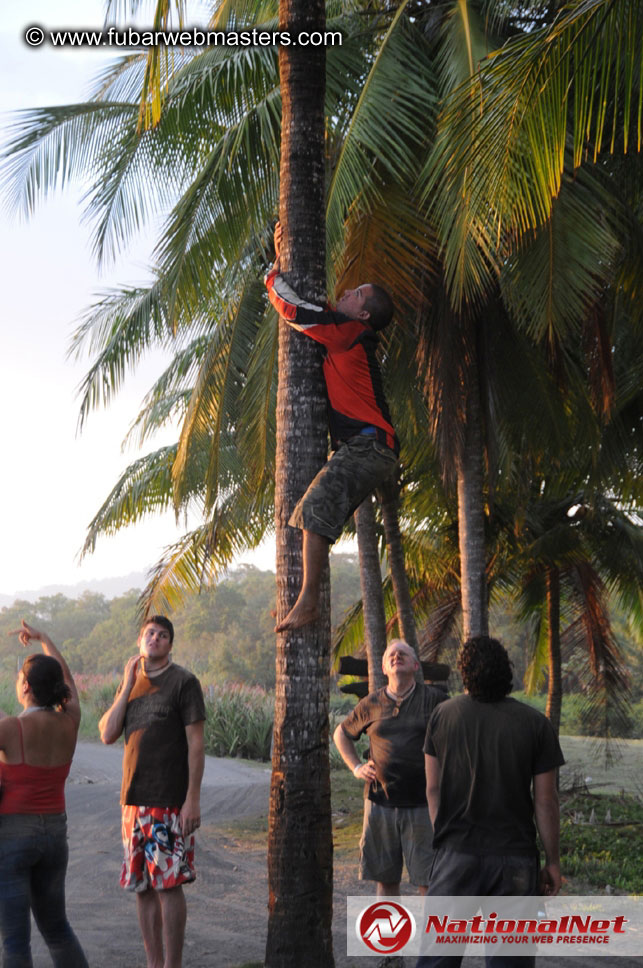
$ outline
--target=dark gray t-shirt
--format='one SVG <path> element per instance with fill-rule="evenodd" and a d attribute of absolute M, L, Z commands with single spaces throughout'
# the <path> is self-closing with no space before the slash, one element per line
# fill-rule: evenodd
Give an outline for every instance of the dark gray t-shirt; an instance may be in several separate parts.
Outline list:
<path fill-rule="evenodd" d="M 436 706 L 447 698 L 446 692 L 438 687 L 425 685 L 416 687 L 411 696 L 400 704 L 396 714 L 396 702 L 388 697 L 384 688 L 370 694 L 360 701 L 341 724 L 345 734 L 355 742 L 365 731 L 370 740 L 370 754 L 375 764 L 377 778 L 375 783 L 368 785 L 364 795 L 377 804 L 392 807 L 414 807 L 426 804 L 426 787 L 422 746 L 429 717 Z"/>
<path fill-rule="evenodd" d="M 206 719 L 206 712 L 200 683 L 194 675 L 178 665 L 171 664 L 168 670 L 150 679 L 139 673 L 127 704 L 124 726 L 125 745 L 121 794 L 121 803 L 141 806 L 180 807 L 184 803 L 188 786 L 188 751 L 185 726 Z"/>
<path fill-rule="evenodd" d="M 437 758 L 440 766 L 440 804 L 435 824 L 433 846 L 484 854 L 534 854 L 536 850 L 536 831 L 533 818 L 532 777 L 563 765 L 564 759 L 558 740 L 550 723 L 540 712 L 510 697 L 491 703 L 475 700 L 467 695 L 460 695 L 441 704 L 433 713 L 428 724 L 424 752 Z"/>

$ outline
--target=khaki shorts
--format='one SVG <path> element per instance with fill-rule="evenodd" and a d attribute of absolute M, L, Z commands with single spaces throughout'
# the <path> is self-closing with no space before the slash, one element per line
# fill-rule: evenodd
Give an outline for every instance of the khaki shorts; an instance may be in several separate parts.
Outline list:
<path fill-rule="evenodd" d="M 410 882 L 417 887 L 428 885 L 433 856 L 432 844 L 433 832 L 427 806 L 402 808 L 384 807 L 366 799 L 364 803 L 364 820 L 362 836 L 360 842 L 360 879 L 392 884 L 400 884 L 404 860 L 408 871 Z"/>
<path fill-rule="evenodd" d="M 347 520 L 367 496 L 392 474 L 398 461 L 395 452 L 375 439 L 373 435 L 357 435 L 342 444 L 331 456 L 329 460 L 316 476 L 294 509 L 289 520 L 291 526 L 321 535 L 332 543 L 339 537 Z"/>

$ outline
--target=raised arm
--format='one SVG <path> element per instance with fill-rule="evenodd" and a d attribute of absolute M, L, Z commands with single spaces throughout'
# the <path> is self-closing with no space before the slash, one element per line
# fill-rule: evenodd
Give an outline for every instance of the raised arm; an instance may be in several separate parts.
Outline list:
<path fill-rule="evenodd" d="M 363 332 L 364 328 L 363 324 L 351 319 L 339 312 L 308 302 L 297 294 L 280 274 L 280 258 L 281 228 L 278 222 L 275 231 L 275 245 L 276 259 L 270 270 L 266 273 L 264 281 L 268 291 L 269 299 L 281 318 L 289 325 L 325 346 L 341 349 L 348 349 Z"/>
<path fill-rule="evenodd" d="M 335 730 L 333 736 L 333 740 L 344 762 L 356 778 L 369 782 L 376 780 L 376 771 L 374 761 L 370 758 L 365 764 L 360 760 L 357 754 L 353 740 L 345 733 L 341 723 Z"/>
<path fill-rule="evenodd" d="M 561 886 L 561 878 L 559 852 L 560 820 L 559 802 L 556 784 L 556 770 L 549 771 L 535 775 L 533 779 L 534 787 L 534 808 L 536 824 L 545 852 L 545 865 L 540 872 L 540 890 L 543 895 L 554 896 L 558 894 Z"/>
<path fill-rule="evenodd" d="M 114 743 L 122 733 L 128 700 L 136 679 L 139 664 L 141 659 L 140 655 L 135 655 L 128 660 L 125 667 L 122 683 L 110 708 L 102 717 L 98 725 L 101 741 L 107 745 Z"/>
<path fill-rule="evenodd" d="M 191 834 L 200 824 L 200 792 L 205 763 L 204 740 L 204 722 L 202 720 L 185 726 L 186 737 L 188 746 L 188 788 L 185 801 L 181 809 L 181 825 L 184 836 Z"/>
<path fill-rule="evenodd" d="M 274 232 L 274 240 L 275 258 L 272 269 L 280 272 L 281 265 L 280 260 L 280 252 L 283 233 L 280 221 L 277 221 Z"/>
<path fill-rule="evenodd" d="M 31 641 L 39 641 L 44 654 L 57 660 L 63 670 L 63 678 L 71 693 L 71 698 L 64 703 L 64 711 L 72 720 L 77 727 L 81 718 L 80 701 L 73 677 L 66 661 L 59 650 L 47 634 L 31 626 L 23 619 L 21 623 L 21 628 L 10 631 L 9 635 L 16 635 L 23 646 L 28 647 Z"/>

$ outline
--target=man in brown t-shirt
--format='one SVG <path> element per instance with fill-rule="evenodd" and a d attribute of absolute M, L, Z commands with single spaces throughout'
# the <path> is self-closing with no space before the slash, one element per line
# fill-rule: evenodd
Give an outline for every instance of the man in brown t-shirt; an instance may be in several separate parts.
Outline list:
<path fill-rule="evenodd" d="M 404 859 L 411 883 L 418 887 L 420 893 L 426 892 L 432 855 L 431 847 L 432 831 L 427 811 L 422 746 L 427 723 L 434 708 L 448 697 L 446 692 L 438 687 L 416 683 L 415 677 L 419 664 L 413 649 L 403 640 L 393 640 L 383 655 L 382 668 L 388 679 L 388 685 L 362 699 L 335 730 L 334 741 L 344 761 L 356 778 L 365 781 L 364 823 L 360 847 L 360 879 L 376 881 L 378 896 L 398 895 Z M 366 764 L 359 760 L 354 743 L 364 732 L 369 736 L 371 756 Z"/>
<path fill-rule="evenodd" d="M 114 703 L 98 724 L 103 743 L 111 744 L 124 732 L 125 741 L 121 795 L 123 840 L 125 853 L 120 885 L 136 892 L 138 913 L 149 968 L 180 968 L 186 921 L 186 904 L 181 885 L 194 880 L 194 832 L 200 825 L 200 789 L 204 766 L 204 732 L 205 708 L 200 684 L 194 675 L 172 663 L 171 655 L 174 633 L 172 623 L 164 616 L 153 616 L 142 625 L 138 640 L 139 653 L 128 660 Z"/>

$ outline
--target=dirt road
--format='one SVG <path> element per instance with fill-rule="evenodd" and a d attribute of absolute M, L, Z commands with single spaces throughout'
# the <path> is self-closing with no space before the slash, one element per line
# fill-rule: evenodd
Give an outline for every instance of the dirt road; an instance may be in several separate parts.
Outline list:
<path fill-rule="evenodd" d="M 185 887 L 188 900 L 188 924 L 184 968 L 234 968 L 249 962 L 262 963 L 265 947 L 267 909 L 266 845 L 250 848 L 231 839 L 220 831 L 233 819 L 267 814 L 270 774 L 268 766 L 207 757 L 202 798 L 203 822 L 197 841 L 197 883 Z M 122 749 L 90 743 L 79 743 L 66 791 L 69 822 L 70 858 L 67 881 L 68 915 L 85 949 L 91 968 L 146 968 L 138 929 L 134 896 L 123 892 L 118 884 L 121 860 L 119 797 Z M 345 897 L 370 893 L 372 885 L 358 881 L 355 862 L 335 863 L 334 938 L 336 968 L 353 968 L 356 959 L 346 959 Z M 51 962 L 36 929 L 33 933 L 34 968 L 50 968 Z M 469 968 L 481 968 L 482 959 L 468 959 Z M 566 757 L 573 761 L 578 749 L 565 749 Z M 619 968 L 627 968 L 627 959 L 619 959 Z M 550 959 L 550 968 L 556 968 L 557 959 Z M 603 968 L 610 962 L 602 959 Z"/>
<path fill-rule="evenodd" d="M 268 896 L 265 846 L 251 850 L 221 834 L 218 825 L 238 818 L 267 814 L 270 776 L 269 766 L 207 757 L 202 794 L 203 821 L 197 840 L 197 882 L 185 888 L 188 904 L 188 924 L 184 962 L 185 968 L 230 968 L 249 962 L 262 963 L 265 947 Z M 67 787 L 70 853 L 67 881 L 67 903 L 69 918 L 84 947 L 91 968 L 146 968 L 138 927 L 135 898 L 118 887 L 121 859 L 119 798 L 122 748 L 79 742 Z M 336 870 L 336 968 L 347 966 L 344 917 L 346 893 L 368 893 L 368 886 L 358 883 L 354 864 L 347 870 Z M 34 968 L 50 968 L 51 962 L 37 931 L 33 931 Z"/>

